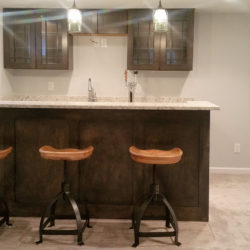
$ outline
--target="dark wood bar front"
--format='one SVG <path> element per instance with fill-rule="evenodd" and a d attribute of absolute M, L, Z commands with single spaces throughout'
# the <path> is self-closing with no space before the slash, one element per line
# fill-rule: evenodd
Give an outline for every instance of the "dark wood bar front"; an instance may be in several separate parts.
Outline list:
<path fill-rule="evenodd" d="M 13 146 L 13 154 L 6 159 L 7 169 L 0 161 L 0 194 L 4 196 L 8 203 L 13 216 L 40 216 L 45 206 L 57 193 L 63 180 L 63 171 L 62 162 L 50 161 L 41 159 L 38 149 L 44 145 L 50 145 L 57 148 L 84 148 L 92 144 L 95 150 L 91 158 L 79 163 L 69 162 L 66 173 L 66 178 L 71 185 L 72 193 L 78 194 L 76 198 L 81 208 L 84 204 L 84 200 L 88 201 L 91 218 L 130 218 L 133 204 L 140 194 L 146 191 L 152 181 L 151 168 L 131 160 L 128 149 L 132 145 L 141 148 L 154 148 L 167 150 L 177 146 L 183 150 L 183 158 L 179 163 L 167 167 L 159 165 L 156 175 L 161 191 L 165 193 L 173 207 L 179 220 L 208 221 L 209 160 L 209 137 L 210 111 L 151 110 L 102 110 L 32 109 L 0 108 L 0 149 L 9 146 Z M 147 215 L 152 218 L 160 218 L 165 215 L 163 206 L 157 204 L 148 210 Z M 67 207 L 60 206 L 59 211 L 66 213 Z"/>

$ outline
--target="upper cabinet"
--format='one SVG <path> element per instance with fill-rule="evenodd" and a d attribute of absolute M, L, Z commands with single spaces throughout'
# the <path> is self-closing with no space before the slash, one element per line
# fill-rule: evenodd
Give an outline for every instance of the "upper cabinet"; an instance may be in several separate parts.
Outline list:
<path fill-rule="evenodd" d="M 160 70 L 192 70 L 193 66 L 193 47 L 194 25 L 194 9 L 177 9 L 175 10 L 169 10 L 169 27 L 167 32 L 161 34 L 160 57 Z"/>
<path fill-rule="evenodd" d="M 35 24 L 33 21 L 35 17 L 32 10 L 28 10 L 4 9 L 4 30 L 3 28 L 4 35 L 4 64 L 5 68 L 22 69 L 31 69 L 36 67 L 35 44 Z"/>
<path fill-rule="evenodd" d="M 63 9 L 4 9 L 3 21 L 4 35 L 4 64 L 5 68 L 19 69 L 72 69 L 73 45 L 73 39 L 72 35 L 89 35 L 128 36 L 128 46 L 127 69 L 132 70 L 192 70 L 193 62 L 194 11 L 194 9 L 172 9 L 168 10 L 169 19 L 168 32 L 154 32 L 153 21 L 153 9 L 107 10 L 82 10 L 82 33 L 68 34 L 67 19 L 67 10 Z"/>
<path fill-rule="evenodd" d="M 82 10 L 82 32 L 79 34 L 90 34 L 111 35 L 120 35 L 127 34 L 127 21 L 128 19 L 127 14 L 127 10 Z"/>
<path fill-rule="evenodd" d="M 81 34 L 97 34 L 98 30 L 97 25 L 98 21 L 97 16 L 97 10 L 82 10 L 82 29 Z"/>
<path fill-rule="evenodd" d="M 129 19 L 128 34 L 128 69 L 133 70 L 187 70 L 185 71 L 192 70 L 193 62 L 193 41 L 194 19 L 194 9 L 173 9 L 168 10 L 169 18 L 168 32 L 154 32 L 153 27 L 152 10 L 131 10 L 128 15 Z"/>
<path fill-rule="evenodd" d="M 127 10 L 103 10 L 98 12 L 98 33 L 103 34 L 127 34 L 128 31 L 127 26 L 127 21 L 128 19 L 127 14 Z"/>
<path fill-rule="evenodd" d="M 147 9 L 145 10 L 130 10 L 128 14 L 129 25 L 128 26 L 128 69 L 135 70 L 159 70 L 159 61 L 160 59 L 159 54 L 160 38 L 159 34 L 155 33 L 154 30 L 152 16 L 152 10 Z"/>
<path fill-rule="evenodd" d="M 68 35 L 66 14 L 65 10 L 61 10 L 53 11 L 50 10 L 40 14 L 37 21 L 36 26 L 36 64 L 37 68 L 42 69 L 67 69 L 71 68 L 72 60 L 71 61 L 72 53 L 72 37 Z"/>
<path fill-rule="evenodd" d="M 73 44 L 72 37 L 68 35 L 67 27 L 66 10 L 48 10 L 44 9 L 28 10 L 19 9 L 15 10 L 11 9 L 4 9 L 4 62 L 5 68 L 24 69 L 72 69 L 72 46 Z"/>

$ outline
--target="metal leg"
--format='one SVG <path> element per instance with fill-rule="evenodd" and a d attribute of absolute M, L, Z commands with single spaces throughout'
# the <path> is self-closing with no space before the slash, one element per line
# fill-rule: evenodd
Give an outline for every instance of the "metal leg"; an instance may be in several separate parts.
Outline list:
<path fill-rule="evenodd" d="M 84 229 L 82 224 L 81 217 L 78 206 L 77 206 L 76 202 L 70 194 L 71 193 L 65 193 L 65 195 L 70 203 L 73 209 L 76 219 L 76 223 L 78 234 L 78 245 L 84 245 L 83 240 L 82 242 L 82 237 L 83 229 Z"/>
<path fill-rule="evenodd" d="M 61 186 L 63 191 L 57 195 L 55 199 L 51 201 L 47 208 L 45 210 L 41 218 L 39 229 L 39 241 L 35 242 L 38 244 L 43 242 L 43 234 L 62 235 L 77 235 L 78 246 L 79 245 L 83 245 L 82 236 L 84 230 L 86 226 L 89 226 L 89 213 L 87 207 L 86 208 L 86 221 L 83 225 L 81 218 L 80 212 L 76 202 L 71 195 L 69 191 L 69 186 L 64 183 L 65 184 Z M 77 230 L 45 230 L 45 229 L 48 224 L 53 225 L 54 225 L 54 221 L 56 217 L 55 215 L 55 211 L 57 202 L 59 198 L 65 199 L 65 201 L 69 202 L 74 212 L 76 223 Z M 48 217 L 45 221 L 46 215 L 48 215 Z"/>
<path fill-rule="evenodd" d="M 92 228 L 92 226 L 90 224 L 90 215 L 89 210 L 87 204 L 87 202 L 84 203 L 85 209 L 85 217 L 87 224 L 87 228 Z"/>
<path fill-rule="evenodd" d="M 35 242 L 38 244 L 43 242 L 43 235 L 77 235 L 78 246 L 79 245 L 83 245 L 82 237 L 83 231 L 84 231 L 86 227 L 91 227 L 89 223 L 89 211 L 87 207 L 87 204 L 85 204 L 86 215 L 86 219 L 85 223 L 82 222 L 80 212 L 78 206 L 76 202 L 73 198 L 70 193 L 70 184 L 65 181 L 63 181 L 61 185 L 61 191 L 49 204 L 42 215 L 40 222 L 39 231 L 39 241 Z M 64 201 L 69 202 L 74 212 L 76 223 L 76 229 L 72 229 L 68 230 L 61 229 L 55 230 L 57 229 L 49 230 L 45 229 L 48 225 L 51 227 L 55 225 L 55 219 L 67 219 L 72 218 L 71 216 L 63 215 L 55 215 L 56 208 L 57 202 L 59 198 L 62 198 Z M 65 173 L 67 169 L 67 163 L 68 162 L 64 161 L 64 176 L 65 178 Z M 46 220 L 46 215 L 48 215 L 48 216 Z"/>
<path fill-rule="evenodd" d="M 139 198 L 135 203 L 133 207 L 132 215 L 131 216 L 131 227 L 128 229 L 134 229 L 134 226 L 135 222 L 134 224 L 135 218 L 134 220 L 135 215 L 135 211 L 137 206 L 143 203 L 143 201 L 145 201 L 149 195 L 147 194 L 148 195 L 144 195 Z"/>
<path fill-rule="evenodd" d="M 1 200 L 2 203 L 4 208 L 4 213 L 3 218 L 0 222 L 0 226 L 4 223 L 6 223 L 6 225 L 11 226 L 13 225 L 9 222 L 9 211 L 7 203 L 6 204 L 5 200 Z"/>
<path fill-rule="evenodd" d="M 150 194 L 146 200 L 141 205 L 137 207 L 138 209 L 135 208 L 134 221 L 134 235 L 135 241 L 133 245 L 131 246 L 136 247 L 139 245 L 139 235 L 141 220 L 146 209 L 153 199 L 154 198 L 154 194 Z"/>
<path fill-rule="evenodd" d="M 57 200 L 52 206 L 50 210 L 50 214 L 49 219 L 50 217 L 50 223 L 49 227 L 51 227 L 55 226 L 55 213 L 57 202 Z"/>
<path fill-rule="evenodd" d="M 134 235 L 135 241 L 133 245 L 133 247 L 135 247 L 139 245 L 139 238 L 142 237 L 175 237 L 175 243 L 178 247 L 182 244 L 178 241 L 178 232 L 179 234 L 177 218 L 176 217 L 174 211 L 164 195 L 160 193 L 158 184 L 156 184 L 156 165 L 153 165 L 153 182 L 150 187 L 150 195 L 141 204 L 137 205 L 137 202 L 133 209 L 132 218 L 132 227 L 134 230 Z M 166 214 L 165 219 L 166 227 L 169 228 L 173 227 L 174 231 L 160 232 L 140 232 L 140 224 L 146 209 L 152 201 L 157 201 L 159 196 L 160 196 L 161 200 L 165 206 Z"/>
<path fill-rule="evenodd" d="M 170 215 L 170 222 L 173 227 L 175 231 L 175 244 L 178 246 L 182 245 L 181 244 L 178 240 L 178 232 L 179 232 L 177 219 L 175 214 L 174 211 L 164 195 L 162 194 L 160 194 L 160 195 L 162 199 L 162 201 L 166 207 L 167 210 L 168 208 Z"/>
<path fill-rule="evenodd" d="M 5 214 L 4 218 L 5 216 L 5 221 L 6 225 L 11 226 L 12 225 L 9 221 L 9 211 L 7 203 L 3 200 L 3 203 L 5 207 Z"/>
<path fill-rule="evenodd" d="M 165 206 L 166 215 L 166 219 L 165 217 L 166 223 L 166 225 L 165 223 L 166 228 L 171 228 L 170 221 L 170 213 L 168 208 L 166 207 Z"/>
<path fill-rule="evenodd" d="M 46 216 L 52 208 L 55 203 L 57 203 L 57 201 L 63 194 L 61 191 L 56 197 L 56 198 L 51 201 L 44 211 L 44 212 L 42 216 L 40 221 L 39 232 L 39 240 L 35 243 L 38 244 L 39 244 L 43 242 L 43 231 L 47 225 L 50 221 L 50 217 L 46 222 L 45 224 L 44 221 L 46 217 Z"/>

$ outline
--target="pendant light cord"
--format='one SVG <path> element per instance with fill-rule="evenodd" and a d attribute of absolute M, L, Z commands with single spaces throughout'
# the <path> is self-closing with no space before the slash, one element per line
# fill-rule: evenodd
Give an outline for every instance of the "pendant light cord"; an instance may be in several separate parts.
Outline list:
<path fill-rule="evenodd" d="M 162 2 L 161 0 L 159 1 L 159 5 L 158 9 L 163 9 Z"/>

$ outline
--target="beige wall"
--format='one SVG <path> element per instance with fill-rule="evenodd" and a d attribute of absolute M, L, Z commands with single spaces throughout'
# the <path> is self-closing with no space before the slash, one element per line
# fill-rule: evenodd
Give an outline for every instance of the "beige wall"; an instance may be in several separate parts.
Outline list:
<path fill-rule="evenodd" d="M 211 101 L 221 106 L 221 111 L 212 112 L 211 119 L 211 166 L 218 167 L 250 167 L 250 87 L 250 18 L 249 14 L 233 14 L 197 13 L 195 19 L 194 64 L 194 70 L 190 72 L 139 72 L 139 84 L 136 94 L 142 96 L 182 96 Z M 126 96 L 127 92 L 123 79 L 123 74 L 126 67 L 126 59 L 127 43 L 126 38 L 107 38 L 108 48 L 94 48 L 88 37 L 74 37 L 74 71 L 20 70 L 2 70 L 2 60 L 0 71 L 0 93 L 31 94 L 40 95 L 49 94 L 72 95 L 87 95 L 87 79 L 91 77 L 98 96 Z M 241 143 L 241 154 L 234 154 L 233 148 L 235 142 Z M 48 81 L 53 81 L 55 85 L 55 92 L 48 92 Z"/>

